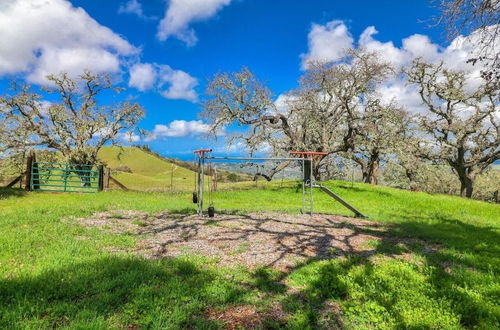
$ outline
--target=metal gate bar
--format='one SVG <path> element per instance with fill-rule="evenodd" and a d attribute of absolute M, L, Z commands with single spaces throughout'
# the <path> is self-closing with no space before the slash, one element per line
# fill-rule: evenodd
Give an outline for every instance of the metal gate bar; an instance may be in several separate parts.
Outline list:
<path fill-rule="evenodd" d="M 100 171 L 96 165 L 73 164 L 65 163 L 39 162 L 33 162 L 31 170 L 30 185 L 31 190 L 35 191 L 58 192 L 67 192 L 94 193 L 99 191 Z M 79 177 L 79 180 L 74 179 Z"/>

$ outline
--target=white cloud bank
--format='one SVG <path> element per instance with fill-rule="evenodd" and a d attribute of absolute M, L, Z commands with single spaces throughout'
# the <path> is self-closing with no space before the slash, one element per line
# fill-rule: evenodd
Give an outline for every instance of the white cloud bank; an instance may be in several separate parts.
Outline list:
<path fill-rule="evenodd" d="M 46 82 L 46 75 L 64 71 L 72 75 L 80 75 L 85 68 L 97 73 L 107 72 L 115 73 L 120 71 L 120 64 L 123 57 L 128 57 L 138 54 L 139 50 L 123 38 L 108 28 L 99 24 L 82 9 L 73 7 L 70 2 L 63 0 L 2 0 L 0 4 L 0 75 L 13 74 L 22 72 L 29 82 L 41 84 Z"/>
<path fill-rule="evenodd" d="M 140 55 L 140 49 L 134 46 L 122 37 L 90 17 L 84 9 L 74 7 L 68 0 L 0 0 L 0 76 L 19 74 L 30 83 L 47 84 L 46 75 L 65 72 L 74 77 L 81 74 L 87 69 L 95 73 L 112 73 L 121 74 L 132 63 L 136 62 Z M 197 79 L 183 71 L 173 69 L 167 65 L 136 63 L 129 68 L 130 74 L 129 86 L 134 87 L 141 91 L 157 88 L 161 95 L 169 99 L 183 99 L 195 102 L 199 99 L 194 87 L 198 85 Z M 143 15 L 141 4 L 136 0 L 131 0 L 121 6 L 120 11 L 139 15 Z"/>
<path fill-rule="evenodd" d="M 307 70 L 308 62 L 315 60 L 333 62 L 340 60 L 346 49 L 358 46 L 370 51 L 379 53 L 384 60 L 388 61 L 398 70 L 411 64 L 414 59 L 420 57 L 424 60 L 433 63 L 443 62 L 448 69 L 461 70 L 467 73 L 467 86 L 471 91 L 481 83 L 480 72 L 482 68 L 480 64 L 473 65 L 466 62 L 470 57 L 474 56 L 477 34 L 472 34 L 467 37 L 459 36 L 446 47 L 441 47 L 430 40 L 428 36 L 415 34 L 403 39 L 401 47 L 396 47 L 392 41 L 384 42 L 378 40 L 374 37 L 378 32 L 374 26 L 367 27 L 360 36 L 357 44 L 343 21 L 332 21 L 323 25 L 313 24 L 308 35 L 308 52 L 300 55 L 302 69 Z M 389 102 L 395 100 L 412 112 L 423 112 L 423 107 L 415 86 L 408 86 L 403 76 L 399 75 L 378 89 L 383 101 Z M 500 52 L 500 41 L 495 44 L 496 52 Z"/>
<path fill-rule="evenodd" d="M 181 137 L 194 136 L 204 134 L 209 132 L 210 126 L 204 123 L 200 120 L 193 120 L 189 121 L 183 120 L 175 120 L 166 125 L 160 124 L 156 125 L 151 133 L 146 139 L 146 141 L 151 141 L 159 138 L 168 137 L 173 137 L 177 138 Z"/>
<path fill-rule="evenodd" d="M 136 63 L 130 70 L 130 75 L 129 86 L 136 88 L 141 91 L 146 91 L 154 88 L 158 90 L 161 95 L 168 99 L 181 99 L 193 102 L 198 102 L 198 95 L 194 88 L 198 85 L 198 80 L 182 70 L 173 70 L 170 66 L 147 63 Z"/>
<path fill-rule="evenodd" d="M 191 46 L 195 45 L 198 39 L 194 30 L 189 27 L 190 23 L 205 20 L 213 16 L 225 6 L 230 4 L 231 0 L 170 0 L 164 17 L 159 23 L 157 36 L 162 41 L 163 41 L 173 36 L 186 43 L 186 45 Z"/>

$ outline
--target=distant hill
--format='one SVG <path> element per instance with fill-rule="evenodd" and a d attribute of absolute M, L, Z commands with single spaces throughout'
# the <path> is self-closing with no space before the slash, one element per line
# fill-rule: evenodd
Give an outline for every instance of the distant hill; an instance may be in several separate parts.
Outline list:
<path fill-rule="evenodd" d="M 191 190 L 193 189 L 196 172 L 190 170 L 161 158 L 155 155 L 136 147 L 122 147 L 112 146 L 110 147 L 104 147 L 100 150 L 98 155 L 100 160 L 108 166 L 112 171 L 112 175 L 130 189 L 139 190 L 169 190 L 171 187 L 175 190 Z"/>
<path fill-rule="evenodd" d="M 178 191 L 187 191 L 194 190 L 195 179 L 197 171 L 195 165 L 191 163 L 175 159 L 165 158 L 151 151 L 136 147 L 128 147 L 108 146 L 101 149 L 98 154 L 99 160 L 111 169 L 113 177 L 129 188 L 134 190 L 161 191 L 172 189 Z M 239 181 L 249 181 L 252 177 L 247 174 L 233 172 L 225 170 L 221 170 L 217 172 L 218 182 Z"/>

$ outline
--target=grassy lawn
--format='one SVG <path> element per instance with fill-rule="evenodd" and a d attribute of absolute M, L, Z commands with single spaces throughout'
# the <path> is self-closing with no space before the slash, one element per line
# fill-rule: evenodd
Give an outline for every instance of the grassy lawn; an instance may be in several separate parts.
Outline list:
<path fill-rule="evenodd" d="M 190 255 L 174 259 L 146 260 L 132 253 L 138 237 L 125 233 L 117 234 L 73 224 L 68 218 L 89 216 L 97 211 L 120 210 L 194 212 L 189 193 L 170 193 L 113 192 L 83 195 L 73 194 L 25 193 L 19 190 L 0 190 L 0 328 L 45 328 L 54 327 L 77 328 L 177 328 L 182 327 L 221 328 L 231 311 L 241 314 L 241 305 L 251 309 L 262 319 L 258 326 L 302 329 L 323 327 L 368 328 L 496 328 L 500 320 L 500 206 L 451 196 L 432 195 L 344 182 L 328 182 L 328 186 L 357 207 L 372 220 L 388 225 L 392 236 L 406 239 L 405 244 L 383 239 L 373 242 L 377 253 L 369 258 L 357 255 L 325 260 L 311 259 L 287 273 L 269 268 L 219 267 L 216 260 Z M 255 189 L 225 190 L 214 193 L 214 205 L 218 211 L 239 212 L 266 210 L 297 214 L 301 204 L 301 192 L 294 187 L 280 188 L 275 184 Z M 314 196 L 316 212 L 351 215 L 319 190 Z M 276 317 L 276 305 L 280 306 L 282 317 Z"/>

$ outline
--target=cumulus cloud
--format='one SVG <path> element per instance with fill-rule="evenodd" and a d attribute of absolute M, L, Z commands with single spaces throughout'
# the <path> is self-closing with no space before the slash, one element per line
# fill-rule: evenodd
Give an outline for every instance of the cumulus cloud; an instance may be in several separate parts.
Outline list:
<path fill-rule="evenodd" d="M 194 136 L 204 134 L 208 132 L 211 127 L 207 124 L 203 123 L 203 121 L 199 120 L 193 120 L 189 121 L 183 120 L 175 120 L 166 125 L 160 124 L 155 125 L 153 130 L 146 140 L 149 141 L 164 137 L 179 137 Z"/>
<path fill-rule="evenodd" d="M 120 62 L 122 58 L 135 55 L 139 52 L 137 48 L 108 28 L 99 24 L 81 8 L 76 8 L 69 2 L 65 0 L 11 0 L 0 3 L 0 75 L 24 73 L 29 81 L 35 83 L 45 83 L 47 74 L 54 73 L 67 72 L 71 75 L 81 74 L 84 69 L 89 69 L 97 73 L 108 72 L 112 73 L 120 71 Z"/>
<path fill-rule="evenodd" d="M 171 66 L 148 63 L 137 63 L 130 69 L 130 75 L 129 86 L 136 88 L 141 91 L 156 89 L 164 97 L 168 99 L 181 99 L 193 102 L 198 102 L 198 95 L 194 88 L 198 85 L 198 80 L 182 70 L 175 70 L 170 67 Z"/>
<path fill-rule="evenodd" d="M 342 58 L 345 50 L 352 47 L 354 40 L 343 21 L 336 20 L 330 22 L 325 25 L 313 24 L 311 30 L 308 35 L 308 52 L 301 55 L 302 63 L 302 69 L 307 69 L 308 62 L 317 60 L 324 61 L 335 61 Z"/>
<path fill-rule="evenodd" d="M 431 63 L 438 63 L 442 61 L 446 68 L 467 72 L 467 83 L 466 87 L 470 90 L 474 90 L 482 81 L 480 74 L 482 69 L 481 64 L 472 65 L 466 61 L 475 55 L 477 40 L 480 36 L 477 31 L 468 36 L 459 36 L 446 47 L 442 47 L 432 42 L 428 36 L 415 34 L 403 39 L 400 47 L 394 45 L 393 41 L 383 42 L 376 39 L 377 31 L 374 26 L 369 26 L 360 35 L 357 43 L 358 47 L 373 52 L 379 53 L 383 59 L 390 62 L 397 71 L 411 64 L 414 59 L 419 58 Z M 354 47 L 354 40 L 343 21 L 332 21 L 323 25 L 313 24 L 308 37 L 309 52 L 301 55 L 302 61 L 302 69 L 307 69 L 307 60 L 320 60 L 334 62 L 339 60 L 344 55 L 344 50 L 350 47 Z M 421 100 L 416 88 L 407 84 L 403 76 L 399 75 L 378 88 L 378 92 L 384 102 L 397 101 L 411 112 L 421 112 L 426 109 L 421 104 Z M 495 43 L 494 48 L 496 53 L 500 52 L 500 43 Z M 278 98 L 278 104 L 284 102 Z"/>
<path fill-rule="evenodd" d="M 197 79 L 191 76 L 187 73 L 183 71 L 179 70 L 175 70 L 166 65 L 160 67 L 159 76 L 160 85 L 161 89 L 165 84 L 167 88 L 161 91 L 161 95 L 169 99 L 182 99 L 194 102 L 198 101 L 198 95 L 194 89 L 198 84 Z"/>
<path fill-rule="evenodd" d="M 289 106 L 290 102 L 297 100 L 297 97 L 289 94 L 280 94 L 276 99 L 274 102 L 275 110 L 277 113 L 286 114 L 289 110 Z"/>
<path fill-rule="evenodd" d="M 130 68 L 130 73 L 129 86 L 137 89 L 141 91 L 145 91 L 153 88 L 157 78 L 157 74 L 156 69 L 152 64 L 148 63 L 137 63 Z"/>
<path fill-rule="evenodd" d="M 157 36 L 162 41 L 163 41 L 173 36 L 184 42 L 189 46 L 195 45 L 197 41 L 197 37 L 194 30 L 189 27 L 190 23 L 205 20 L 213 16 L 221 9 L 225 6 L 230 4 L 231 0 L 170 0 L 164 17 L 159 23 Z"/>

